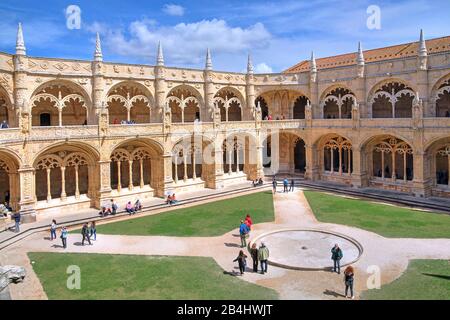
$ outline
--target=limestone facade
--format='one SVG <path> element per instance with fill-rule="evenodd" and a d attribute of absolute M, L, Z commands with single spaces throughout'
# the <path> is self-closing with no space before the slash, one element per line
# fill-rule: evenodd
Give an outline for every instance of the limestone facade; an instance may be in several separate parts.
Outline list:
<path fill-rule="evenodd" d="M 6 120 L 10 128 L 0 130 L 0 201 L 9 200 L 13 208 L 22 212 L 27 222 L 41 212 L 58 212 L 99 206 L 113 198 L 122 205 L 137 198 L 162 197 L 169 191 L 175 192 L 197 188 L 221 188 L 225 185 L 273 174 L 298 174 L 309 180 L 322 180 L 352 185 L 356 188 L 374 187 L 400 191 L 422 197 L 450 197 L 450 47 L 433 53 L 421 50 L 429 43 L 421 39 L 417 55 L 382 59 L 372 62 L 364 61 L 364 54 L 360 48 L 355 62 L 342 66 L 318 67 L 313 56 L 308 70 L 272 74 L 254 74 L 250 56 L 246 73 L 221 72 L 213 70 L 209 51 L 204 70 L 165 67 L 160 45 L 156 66 L 111 63 L 103 62 L 99 37 L 93 61 L 83 61 L 43 58 L 27 56 L 20 27 L 16 54 L 0 53 L 0 121 Z"/>

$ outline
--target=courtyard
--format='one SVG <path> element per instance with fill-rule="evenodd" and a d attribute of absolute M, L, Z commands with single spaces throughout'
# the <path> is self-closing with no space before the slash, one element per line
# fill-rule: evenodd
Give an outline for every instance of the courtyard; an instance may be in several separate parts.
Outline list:
<path fill-rule="evenodd" d="M 311 260 L 313 268 L 287 268 L 276 263 L 270 264 L 266 274 L 252 273 L 250 254 L 244 249 L 249 257 L 245 274 L 241 276 L 234 260 L 241 248 L 238 229 L 239 221 L 250 213 L 254 223 L 248 241 L 258 243 L 270 234 L 292 230 L 319 231 L 330 235 L 341 236 L 358 245 L 360 249 L 351 263 L 355 268 L 355 291 L 357 299 L 450 299 L 449 269 L 450 216 L 333 194 L 297 188 L 294 192 L 273 194 L 270 190 L 251 191 L 246 194 L 180 208 L 172 207 L 161 213 L 130 216 L 116 222 L 100 221 L 97 227 L 97 238 L 92 245 L 81 246 L 81 235 L 77 226 L 69 233 L 67 250 L 62 248 L 59 238 L 50 242 L 48 232 L 40 232 L 0 252 L 0 263 L 25 265 L 28 273 L 24 282 L 11 286 L 11 298 L 16 299 L 250 299 L 344 299 L 343 276 L 330 272 L 331 260 Z M 299 241 L 306 250 L 305 255 L 314 256 L 314 246 L 323 251 L 323 257 L 329 257 L 333 240 L 320 236 L 312 239 L 298 238 L 289 242 L 266 240 L 272 258 L 296 262 L 295 241 Z M 67 268 L 73 265 L 79 266 L 81 273 L 81 286 L 79 290 L 67 288 Z M 367 289 L 374 267 L 378 268 L 381 289 Z M 351 251 L 343 245 L 344 257 Z"/>

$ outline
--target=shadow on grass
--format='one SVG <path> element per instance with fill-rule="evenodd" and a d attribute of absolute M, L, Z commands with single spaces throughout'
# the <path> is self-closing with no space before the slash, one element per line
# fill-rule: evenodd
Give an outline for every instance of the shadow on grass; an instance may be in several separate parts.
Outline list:
<path fill-rule="evenodd" d="M 230 271 L 232 272 L 227 271 L 223 271 L 223 274 L 227 275 L 234 276 L 234 277 L 239 275 L 241 274 L 235 271 Z"/>
<path fill-rule="evenodd" d="M 450 280 L 450 276 L 444 275 L 433 274 L 427 273 L 422 273 L 423 275 L 433 277 L 440 278 L 446 280 Z"/>

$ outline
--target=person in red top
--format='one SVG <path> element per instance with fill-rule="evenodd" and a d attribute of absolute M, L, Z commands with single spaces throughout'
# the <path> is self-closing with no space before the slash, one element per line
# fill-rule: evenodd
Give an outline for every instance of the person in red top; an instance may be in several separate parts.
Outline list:
<path fill-rule="evenodd" d="M 248 227 L 250 230 L 252 225 L 252 220 L 249 214 L 246 215 L 245 223 Z"/>

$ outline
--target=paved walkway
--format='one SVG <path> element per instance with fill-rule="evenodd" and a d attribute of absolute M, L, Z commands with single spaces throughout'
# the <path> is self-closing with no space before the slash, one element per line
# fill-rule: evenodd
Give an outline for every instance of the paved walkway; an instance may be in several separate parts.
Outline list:
<path fill-rule="evenodd" d="M 46 240 L 47 233 L 35 234 L 26 240 L 14 245 L 0 253 L 0 262 L 27 266 L 28 275 L 23 283 L 11 286 L 11 295 L 13 299 L 46 299 L 45 294 L 39 281 L 34 273 L 26 255 L 29 251 L 56 252 L 109 253 L 122 254 L 153 255 L 204 256 L 213 257 L 224 270 L 231 271 L 237 275 L 237 265 L 231 261 L 238 255 L 240 241 L 237 229 L 218 237 L 181 237 L 145 236 L 97 235 L 97 241 L 91 246 L 80 246 L 80 235 L 70 235 L 67 250 L 62 249 L 59 242 Z M 360 259 L 355 264 L 355 290 L 358 297 L 362 291 L 367 289 L 366 282 L 368 277 L 367 268 L 374 265 L 381 269 L 381 283 L 388 283 L 399 277 L 405 270 L 410 259 L 450 259 L 450 239 L 388 239 L 371 232 L 347 226 L 317 222 L 301 190 L 288 194 L 278 193 L 274 196 L 275 222 L 254 225 L 250 240 L 269 231 L 290 228 L 312 228 L 341 233 L 354 238 L 362 244 L 364 251 Z M 269 272 L 263 275 L 247 272 L 241 279 L 278 290 L 281 299 L 343 299 L 343 276 L 325 271 L 298 271 L 269 266 Z M 285 248 L 285 254 L 289 254 L 289 248 Z"/>

